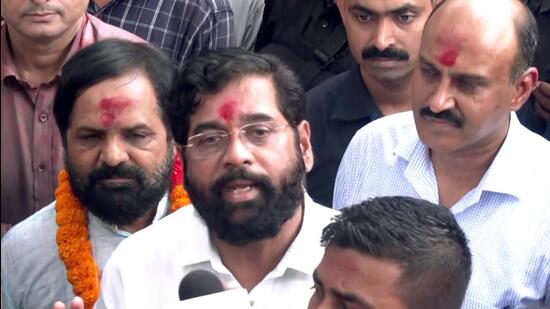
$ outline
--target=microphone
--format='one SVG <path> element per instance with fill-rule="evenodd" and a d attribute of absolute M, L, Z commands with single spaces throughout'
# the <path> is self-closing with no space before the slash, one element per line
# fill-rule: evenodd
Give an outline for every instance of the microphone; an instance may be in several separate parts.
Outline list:
<path fill-rule="evenodd" d="M 205 270 L 196 270 L 190 272 L 184 277 L 180 283 L 178 293 L 181 301 L 193 298 L 207 295 L 224 291 L 224 288 L 221 282 L 216 275 L 209 271 Z"/>

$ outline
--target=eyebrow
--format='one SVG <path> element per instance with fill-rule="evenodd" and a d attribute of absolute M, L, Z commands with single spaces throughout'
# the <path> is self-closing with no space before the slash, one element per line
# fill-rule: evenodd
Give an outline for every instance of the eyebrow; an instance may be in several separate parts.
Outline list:
<path fill-rule="evenodd" d="M 431 68 L 439 71 L 436 67 L 435 65 L 422 55 L 420 55 L 419 58 L 421 64 L 427 66 Z"/>
<path fill-rule="evenodd" d="M 391 15 L 400 14 L 408 12 L 418 13 L 424 9 L 424 7 L 416 5 L 410 3 L 406 3 L 401 6 L 384 13 L 384 15 Z M 379 12 L 374 11 L 366 7 L 359 4 L 354 4 L 348 9 L 349 11 L 365 13 L 376 15 L 381 15 L 381 13 Z"/>
<path fill-rule="evenodd" d="M 333 293 L 346 302 L 351 302 L 359 304 L 361 306 L 366 309 L 373 309 L 374 307 L 366 300 L 362 298 L 358 295 L 354 293 L 346 293 L 339 291 L 335 289 L 331 289 L 332 293 Z"/>
<path fill-rule="evenodd" d="M 217 121 L 208 121 L 210 122 L 205 122 L 197 125 L 194 129 L 191 135 L 195 135 L 203 132 L 209 130 L 225 130 L 225 127 Z"/>
<path fill-rule="evenodd" d="M 368 301 L 353 293 L 344 293 L 333 288 L 332 287 L 331 292 L 343 300 L 349 302 L 353 302 L 358 304 L 362 306 L 367 309 L 372 309 L 374 308 Z M 314 283 L 322 288 L 324 287 L 323 283 L 319 277 L 317 269 L 313 271 L 313 279 Z"/>
<path fill-rule="evenodd" d="M 195 135 L 203 132 L 209 130 L 227 130 L 225 125 L 216 120 L 210 121 L 199 124 L 195 127 L 191 135 Z M 253 114 L 248 114 L 240 116 L 240 121 L 244 124 L 266 121 L 272 121 L 275 119 L 267 114 L 261 113 L 257 113 Z"/>
<path fill-rule="evenodd" d="M 475 74 L 457 73 L 459 74 L 451 74 L 451 76 L 454 80 L 458 80 L 467 81 L 478 86 L 482 86 L 482 87 L 486 86 L 490 83 L 489 82 L 485 77 Z"/>
<path fill-rule="evenodd" d="M 466 80 L 477 85 L 481 86 L 485 86 L 489 84 L 489 82 L 486 78 L 482 76 L 477 74 L 467 73 L 451 73 L 450 75 L 453 80 Z M 424 57 L 425 56 L 420 55 L 419 57 L 420 63 L 424 66 L 426 66 L 436 71 L 440 72 L 440 70 L 431 62 Z"/>
<path fill-rule="evenodd" d="M 155 132 L 151 129 L 151 127 L 143 123 L 139 124 L 126 128 L 124 128 L 120 131 L 129 132 L 141 130 L 142 130 L 153 133 Z"/>
<path fill-rule="evenodd" d="M 103 136 L 109 131 L 109 128 L 100 128 L 87 126 L 83 126 L 75 129 L 75 134 L 99 134 Z M 125 134 L 141 130 L 148 135 L 154 135 L 158 134 L 153 130 L 152 131 L 151 127 L 145 124 L 141 123 L 127 128 L 122 128 L 121 127 L 120 132 L 125 133 Z"/>
<path fill-rule="evenodd" d="M 422 6 L 420 6 L 409 3 L 407 3 L 395 9 L 390 11 L 390 13 L 397 14 L 409 12 L 417 13 L 423 10 L 425 8 Z"/>
<path fill-rule="evenodd" d="M 131 130 L 150 129 L 150 126 L 146 125 L 148 124 L 143 123 L 139 123 L 131 127 L 125 129 L 127 130 Z"/>
<path fill-rule="evenodd" d="M 248 114 L 244 115 L 240 118 L 243 123 L 249 123 L 265 121 L 272 121 L 275 119 L 274 118 L 266 114 L 262 113 L 257 113 L 253 114 Z"/>

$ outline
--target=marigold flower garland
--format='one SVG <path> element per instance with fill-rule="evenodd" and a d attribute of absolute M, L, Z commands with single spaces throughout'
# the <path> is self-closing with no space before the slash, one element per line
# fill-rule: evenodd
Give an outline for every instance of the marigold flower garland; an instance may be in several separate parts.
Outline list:
<path fill-rule="evenodd" d="M 58 226 L 57 237 L 57 244 L 60 257 L 64 264 L 67 271 L 67 279 L 72 284 L 74 294 L 79 296 L 84 300 L 85 308 L 92 308 L 99 297 L 100 291 L 100 271 L 93 255 L 93 250 L 88 231 L 87 212 L 86 208 L 81 205 L 79 200 L 73 193 L 69 179 L 69 173 L 63 168 L 58 177 L 59 185 L 55 192 L 56 198 L 56 222 Z M 170 193 L 170 197 L 171 205 L 170 209 L 172 212 L 182 207 L 190 204 L 190 199 L 182 184 L 183 172 L 181 161 L 178 154 L 176 161 L 172 177 L 173 187 Z"/>
<path fill-rule="evenodd" d="M 191 203 L 190 197 L 186 191 L 183 186 L 183 164 L 179 152 L 176 155 L 172 176 L 172 181 L 173 187 L 170 194 L 171 207 L 171 211 L 174 212 L 178 209 Z"/>

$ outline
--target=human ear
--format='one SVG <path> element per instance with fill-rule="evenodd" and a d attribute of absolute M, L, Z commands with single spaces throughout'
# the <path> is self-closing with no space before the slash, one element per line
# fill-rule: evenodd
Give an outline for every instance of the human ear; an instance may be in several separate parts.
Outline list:
<path fill-rule="evenodd" d="M 525 71 L 520 78 L 516 81 L 514 95 L 512 99 L 511 110 L 516 111 L 520 109 L 527 100 L 535 88 L 537 84 L 539 74 L 537 69 L 535 67 L 531 67 Z"/>
<path fill-rule="evenodd" d="M 310 138 L 311 134 L 310 127 L 308 122 L 304 120 L 297 127 L 299 135 L 298 137 L 299 139 L 300 148 L 303 160 L 307 171 L 309 172 L 313 166 L 314 160 L 312 148 Z"/>

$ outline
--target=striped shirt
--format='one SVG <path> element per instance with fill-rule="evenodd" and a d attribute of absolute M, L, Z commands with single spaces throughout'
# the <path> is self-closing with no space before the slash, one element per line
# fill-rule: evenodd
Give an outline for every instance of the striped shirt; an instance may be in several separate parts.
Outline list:
<path fill-rule="evenodd" d="M 498 153 L 477 186 L 467 193 L 450 209 L 468 237 L 473 260 L 473 271 L 463 308 L 515 308 L 523 305 L 536 304 L 550 307 L 550 143 L 521 125 L 512 113 L 508 134 Z M 354 137 L 346 151 L 337 175 L 334 196 L 334 207 L 338 209 L 357 203 L 371 197 L 390 195 L 404 195 L 424 199 L 434 203 L 439 203 L 437 180 L 427 147 L 420 141 L 415 127 L 412 111 L 384 117 L 363 127 Z"/>
<path fill-rule="evenodd" d="M 212 50 L 235 46 L 233 15 L 228 0 L 113 0 L 106 5 L 100 8 L 91 0 L 87 11 L 112 25 L 113 25 L 135 34 L 165 51 L 170 57 L 174 63 L 178 64 L 187 59 L 197 55 L 203 50 Z"/>

